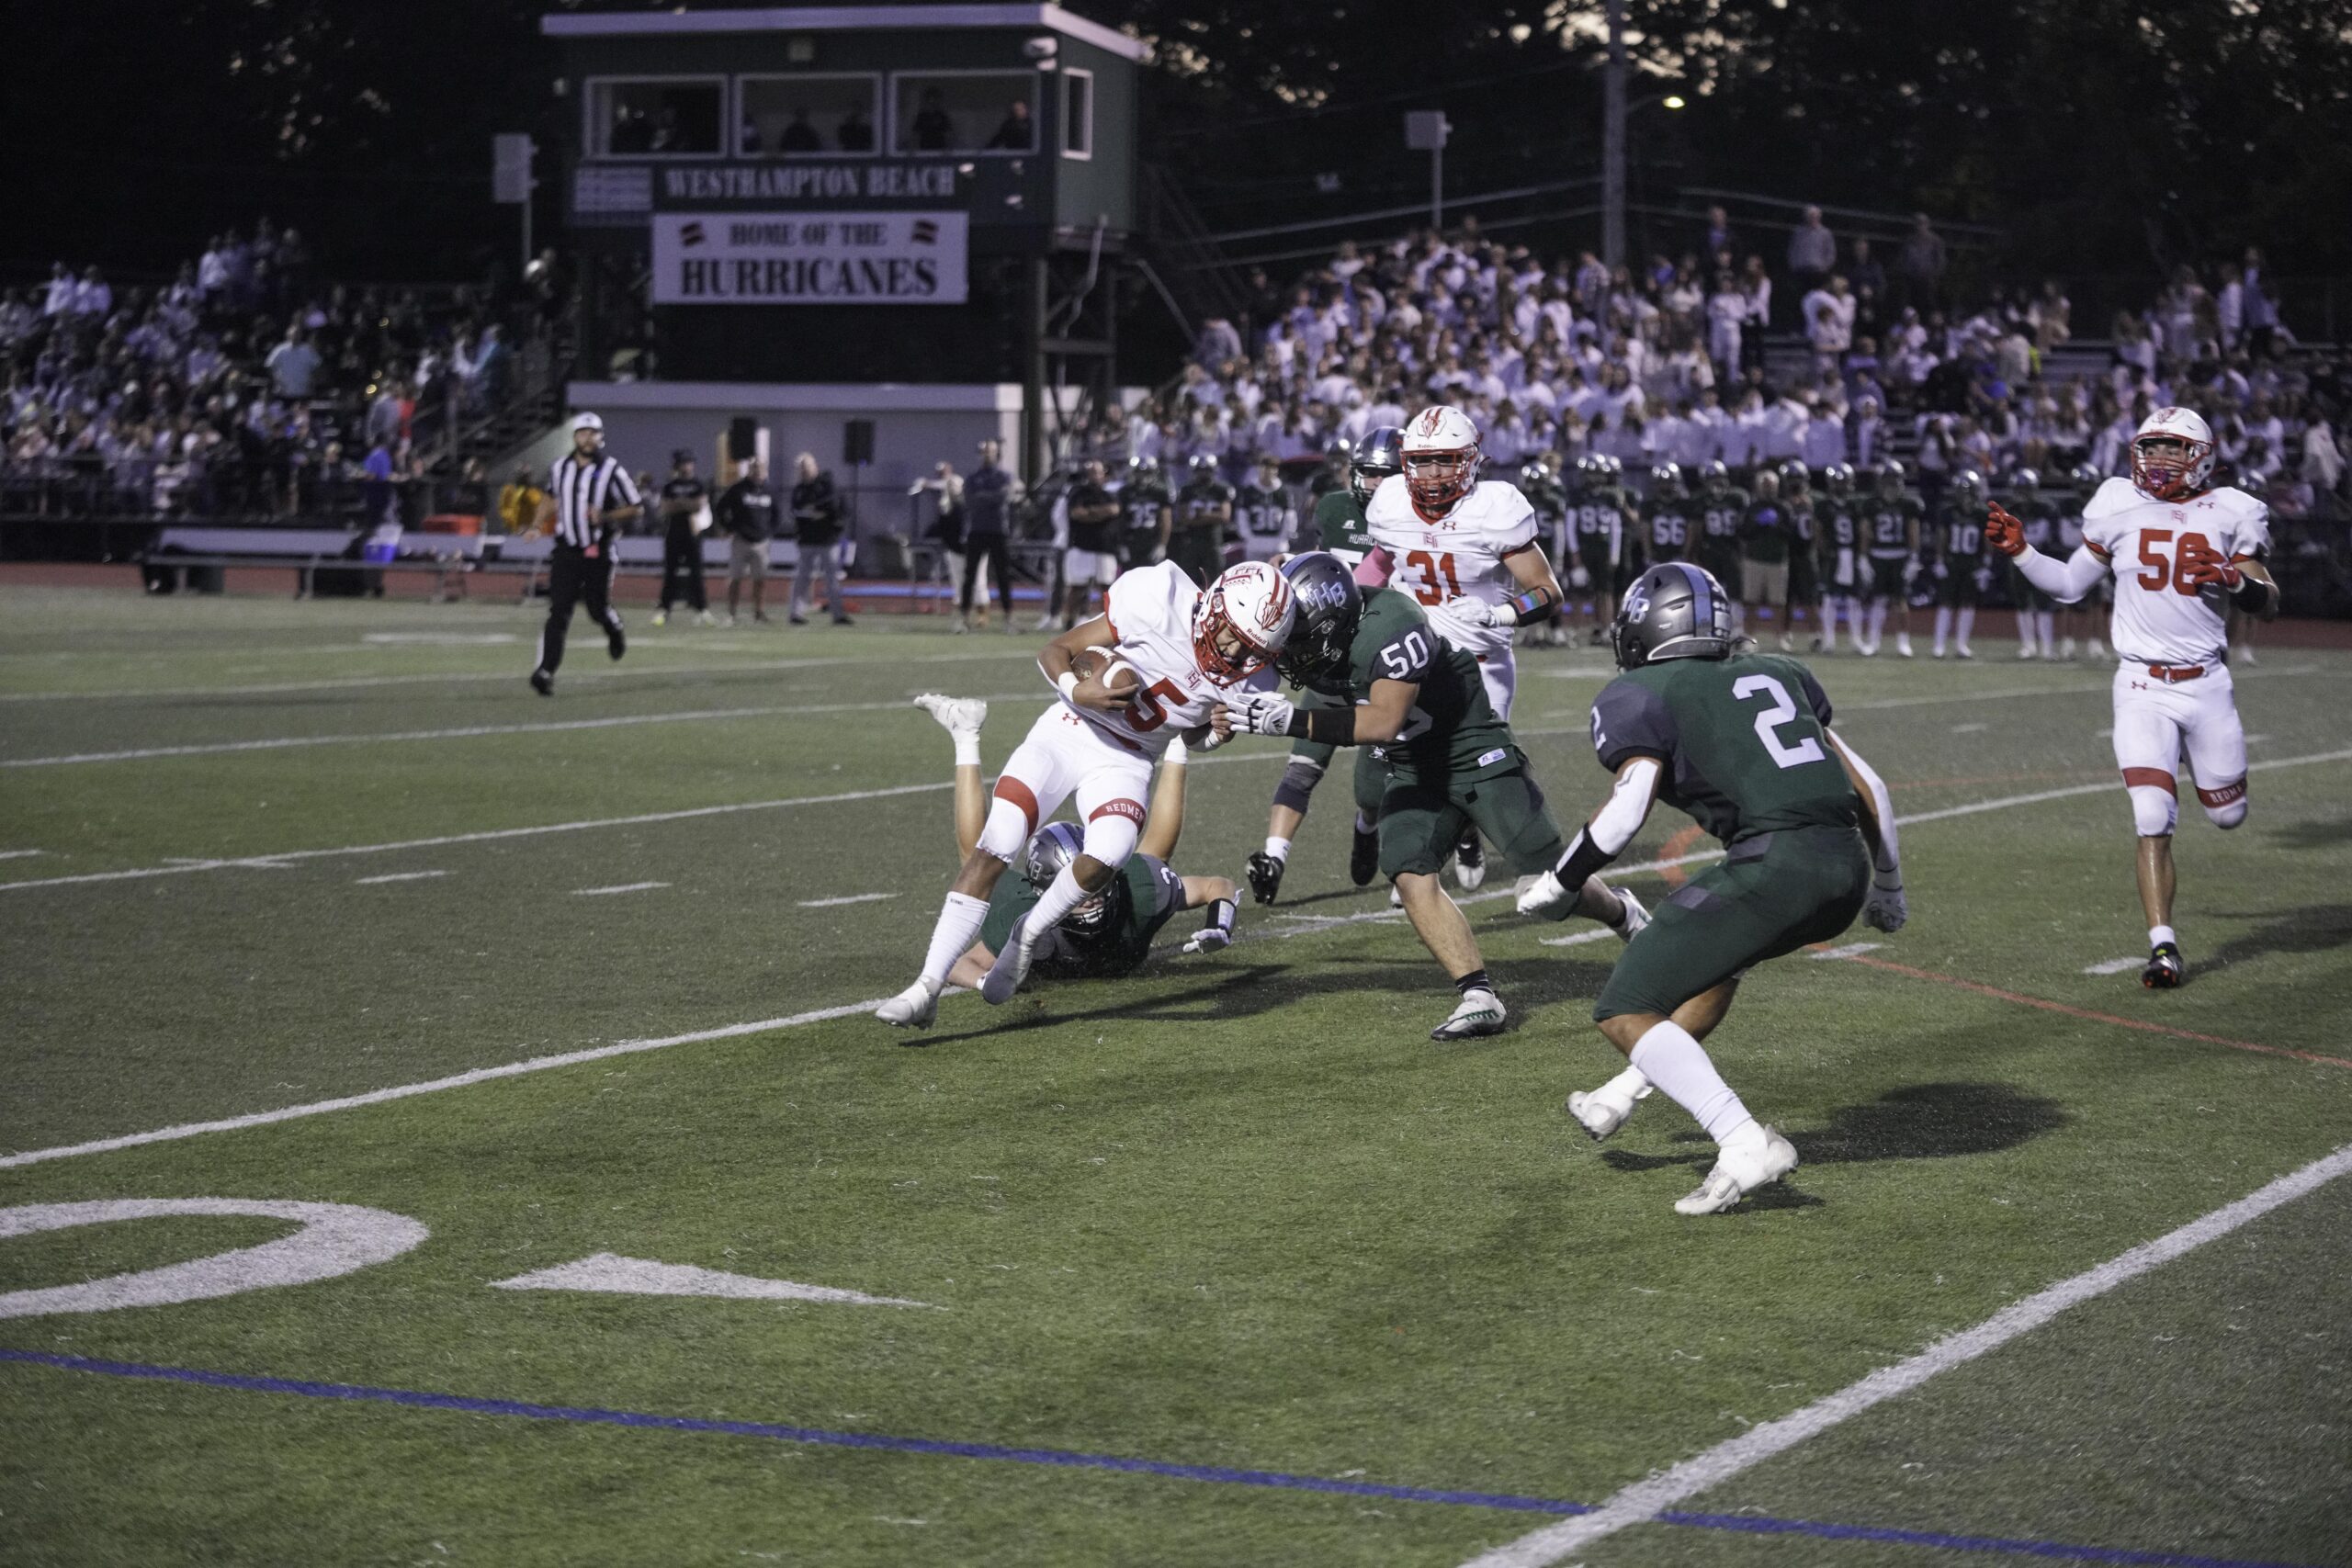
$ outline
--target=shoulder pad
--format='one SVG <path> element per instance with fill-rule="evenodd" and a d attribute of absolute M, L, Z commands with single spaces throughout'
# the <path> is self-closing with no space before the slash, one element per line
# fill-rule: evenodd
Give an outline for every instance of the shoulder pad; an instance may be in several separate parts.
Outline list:
<path fill-rule="evenodd" d="M 2259 517 L 2267 514 L 2267 505 L 2261 499 L 2234 487 L 2223 486 L 2209 491 L 2188 504 L 2193 508 L 2204 508 L 2210 506 L 2233 520 Z"/>
<path fill-rule="evenodd" d="M 1367 521 L 1395 521 L 1416 520 L 1411 509 L 1408 485 L 1402 474 L 1393 474 L 1383 479 L 1363 509 Z M 1345 495 L 1344 491 L 1332 492 Z"/>
<path fill-rule="evenodd" d="M 2114 514 L 2132 506 L 2144 503 L 2144 500 L 2129 479 L 2111 476 L 2104 481 L 2085 504 L 2082 514 L 2086 521 Z"/>

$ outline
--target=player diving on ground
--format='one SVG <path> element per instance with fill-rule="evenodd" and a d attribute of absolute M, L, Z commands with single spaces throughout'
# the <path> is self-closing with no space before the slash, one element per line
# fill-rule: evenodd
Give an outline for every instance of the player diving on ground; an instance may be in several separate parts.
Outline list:
<path fill-rule="evenodd" d="M 1668 896 L 1622 953 L 1593 1010 L 1600 1031 L 1630 1065 L 1597 1091 L 1572 1096 L 1568 1109 L 1595 1140 L 1611 1135 L 1654 1085 L 1692 1114 L 1718 1146 L 1718 1159 L 1701 1187 L 1674 1205 L 1684 1215 L 1720 1213 L 1796 1168 L 1797 1151 L 1782 1134 L 1758 1121 L 1719 1075 L 1701 1043 L 1724 1021 L 1742 976 L 1753 965 L 1844 932 L 1859 912 L 1874 929 L 1894 932 L 1906 919 L 1894 818 L 1884 784 L 1829 728 L 1831 705 L 1808 669 L 1792 659 L 1741 651 L 1722 583 L 1692 564 L 1678 562 L 1650 568 L 1634 584 L 1611 629 L 1619 676 L 1599 694 L 1592 714 L 1592 738 L 1600 764 L 1616 776 L 1609 796 L 1556 863 L 1519 898 L 1521 913 L 1555 911 L 1627 847 L 1659 798 L 1687 812 L 1726 846 L 1724 860 Z"/>
<path fill-rule="evenodd" d="M 986 818 L 937 917 L 921 973 L 912 984 L 877 1008 L 876 1017 L 895 1026 L 929 1027 L 950 973 L 982 932 L 998 880 L 1064 801 L 1074 799 L 1082 824 L 1079 851 L 1059 867 L 1035 906 L 1013 921 L 978 987 L 985 1001 L 1001 1006 L 1019 989 L 1044 942 L 1080 905 L 1105 894 L 1138 845 L 1153 763 L 1179 735 L 1210 745 L 1213 710 L 1281 652 L 1295 615 L 1288 581 L 1265 562 L 1245 562 L 1223 571 L 1203 590 L 1173 562 L 1129 570 L 1112 584 L 1104 613 L 1055 637 L 1040 652 L 1039 668 L 1061 697 L 1040 716 L 1001 773 Z M 1082 654 L 1090 668 L 1082 675 L 1073 663 Z"/>

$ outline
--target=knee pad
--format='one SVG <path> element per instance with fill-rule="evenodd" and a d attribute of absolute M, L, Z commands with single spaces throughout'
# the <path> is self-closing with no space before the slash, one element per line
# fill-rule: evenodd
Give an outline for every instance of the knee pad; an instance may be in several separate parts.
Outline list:
<path fill-rule="evenodd" d="M 1009 864 L 1020 857 L 1031 832 L 1028 813 L 1012 800 L 1000 796 L 992 800 L 985 825 L 976 843 L 977 848 Z"/>
<path fill-rule="evenodd" d="M 2143 838 L 2170 836 L 2175 830 L 2177 814 L 2177 802 L 2172 791 L 2150 784 L 2134 784 L 2128 787 L 2137 835 Z"/>
<path fill-rule="evenodd" d="M 1294 756 L 1289 761 L 1273 794 L 1272 804 L 1297 811 L 1303 815 L 1307 811 L 1311 795 L 1325 772 L 1325 764 L 1311 758 Z"/>
<path fill-rule="evenodd" d="M 1138 802 L 1115 800 L 1097 808 L 1084 826 L 1083 853 L 1101 863 L 1113 868 L 1121 865 L 1135 852 L 1144 810 Z"/>
<path fill-rule="evenodd" d="M 2236 828 L 2245 819 L 2249 806 L 2245 782 L 2243 778 L 2233 784 L 2216 790 L 2198 789 L 2200 803 L 2210 821 L 2218 828 L 2225 830 Z"/>

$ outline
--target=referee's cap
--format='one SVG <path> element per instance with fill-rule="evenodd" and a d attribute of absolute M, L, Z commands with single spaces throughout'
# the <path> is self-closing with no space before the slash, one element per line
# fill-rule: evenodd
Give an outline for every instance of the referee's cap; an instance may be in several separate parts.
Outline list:
<path fill-rule="evenodd" d="M 594 412 L 583 411 L 576 415 L 571 422 L 571 430 L 574 434 L 583 430 L 600 432 L 605 428 L 601 416 Z"/>

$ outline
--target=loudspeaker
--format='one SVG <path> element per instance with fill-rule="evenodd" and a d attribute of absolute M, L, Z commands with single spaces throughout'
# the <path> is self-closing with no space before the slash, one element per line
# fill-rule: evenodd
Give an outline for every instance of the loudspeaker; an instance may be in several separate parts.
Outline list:
<path fill-rule="evenodd" d="M 872 463 L 874 459 L 875 423 L 871 419 L 854 419 L 846 422 L 844 439 L 844 462 L 853 466 Z"/>
<path fill-rule="evenodd" d="M 727 434 L 728 458 L 737 464 L 746 463 L 757 454 L 757 422 L 752 416 L 737 416 L 730 421 Z"/>

